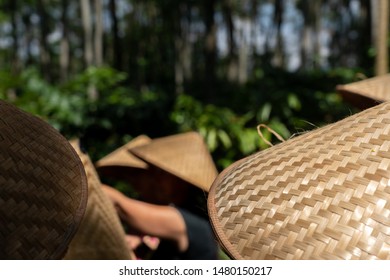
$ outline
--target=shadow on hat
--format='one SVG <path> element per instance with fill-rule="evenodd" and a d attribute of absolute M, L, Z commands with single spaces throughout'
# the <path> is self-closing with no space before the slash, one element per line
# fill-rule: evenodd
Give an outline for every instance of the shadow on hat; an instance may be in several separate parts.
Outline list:
<path fill-rule="evenodd" d="M 233 164 L 222 172 L 213 184 L 208 197 L 208 207 L 211 220 L 216 236 L 229 255 L 237 259 L 390 259 L 390 103 L 387 102 L 340 121 L 297 137 L 245 158 Z"/>
<path fill-rule="evenodd" d="M 121 180 L 129 184 L 148 202 L 154 202 L 153 199 L 148 197 L 149 192 L 147 188 L 149 184 L 148 182 L 151 181 L 149 171 L 148 173 L 149 166 L 147 163 L 133 155 L 130 151 L 130 148 L 141 145 L 145 145 L 152 140 L 144 134 L 135 138 L 131 141 L 107 155 L 95 163 L 96 169 L 101 178 L 107 178 Z"/>
<path fill-rule="evenodd" d="M 343 85 L 338 85 L 336 88 L 341 95 L 345 101 L 353 105 L 359 109 L 362 110 L 378 105 L 378 104 L 386 101 L 390 101 L 390 73 L 385 75 L 378 76 L 371 78 L 365 79 L 360 81 Z"/>
<path fill-rule="evenodd" d="M 70 142 L 79 156 L 84 166 L 87 177 L 89 194 L 86 212 L 83 220 L 77 233 L 70 244 L 65 259 L 82 260 L 97 260 L 101 259 L 110 260 L 132 259 L 132 253 L 126 244 L 125 237 L 125 233 L 113 204 L 101 188 L 101 182 L 91 161 L 88 155 L 80 149 L 80 144 L 78 139 Z"/>
<path fill-rule="evenodd" d="M 79 226 L 85 211 L 87 200 L 87 181 L 83 166 L 78 156 L 66 139 L 47 123 L 3 101 L 0 101 L 0 222 L 0 259 L 61 259 L 65 253 Z"/>
<path fill-rule="evenodd" d="M 97 162 L 97 170 L 103 174 L 109 174 L 107 170 L 111 169 L 109 175 L 129 181 L 136 189 L 140 193 L 142 200 L 152 203 L 159 204 L 168 204 L 172 203 L 178 205 L 186 204 L 191 195 L 194 188 L 203 192 L 207 192 L 218 173 L 210 154 L 201 136 L 195 132 L 189 132 L 155 139 L 151 140 L 142 136 L 136 138 L 132 141 Z"/>
<path fill-rule="evenodd" d="M 137 137 L 123 146 L 117 149 L 111 153 L 107 155 L 95 163 L 96 169 L 98 171 L 99 175 L 104 176 L 128 180 L 131 180 L 138 175 L 137 172 L 139 173 L 143 171 L 148 169 L 147 163 L 136 157 L 130 153 L 130 149 L 134 147 L 147 144 L 151 142 L 151 139 L 145 135 L 142 135 Z"/>

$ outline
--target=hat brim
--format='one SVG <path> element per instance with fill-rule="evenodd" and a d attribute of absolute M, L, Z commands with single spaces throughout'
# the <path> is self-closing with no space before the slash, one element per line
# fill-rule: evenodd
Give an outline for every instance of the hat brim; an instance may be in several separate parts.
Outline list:
<path fill-rule="evenodd" d="M 382 75 L 343 85 L 337 85 L 336 90 L 341 93 L 341 95 L 345 101 L 349 103 L 362 110 L 375 106 L 383 102 L 390 101 L 390 74 L 385 74 L 387 75 Z"/>
<path fill-rule="evenodd" d="M 130 151 L 130 149 L 135 147 L 140 146 L 147 144 L 151 142 L 151 140 L 148 136 L 144 135 L 140 135 L 129 142 L 110 153 L 95 163 L 96 168 L 98 169 L 100 174 L 100 169 L 104 170 L 104 172 L 116 172 L 113 169 L 120 167 L 125 167 L 139 169 L 148 169 L 147 163 L 146 163 L 137 157 L 133 155 Z"/>

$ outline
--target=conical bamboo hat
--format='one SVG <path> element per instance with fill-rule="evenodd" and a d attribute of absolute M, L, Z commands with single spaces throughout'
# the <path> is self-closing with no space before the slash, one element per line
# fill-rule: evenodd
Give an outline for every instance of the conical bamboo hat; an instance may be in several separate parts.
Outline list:
<path fill-rule="evenodd" d="M 97 161 L 95 165 L 97 169 L 110 168 L 121 167 L 119 166 L 127 167 L 145 169 L 147 168 L 147 164 L 143 161 L 129 152 L 130 149 L 138 146 L 147 144 L 151 142 L 151 140 L 148 136 L 144 135 L 140 135 L 129 142 L 101 159 Z"/>
<path fill-rule="evenodd" d="M 87 175 L 89 195 L 86 212 L 84 218 L 76 235 L 72 241 L 66 254 L 65 259 L 82 260 L 94 260 L 103 259 L 110 260 L 131 259 L 131 251 L 127 246 L 125 240 L 125 233 L 113 204 L 103 191 L 101 187 L 101 182 L 88 155 L 82 152 L 79 146 L 79 141 L 75 140 L 70 142 L 77 152 L 82 161 Z"/>
<path fill-rule="evenodd" d="M 340 121 L 292 139 L 238 161 L 223 171 L 213 184 L 208 197 L 208 208 L 214 230 L 221 244 L 232 257 L 238 259 L 390 259 L 390 103 L 387 102 Z"/>
<path fill-rule="evenodd" d="M 66 139 L 47 123 L 3 101 L 0 101 L 0 253 L 0 259 L 61 259 L 78 228 L 84 215 L 87 201 L 87 180 L 82 164 L 76 153 Z"/>
<path fill-rule="evenodd" d="M 365 109 L 376 105 L 382 102 L 386 101 L 390 101 L 390 73 L 385 75 L 378 76 L 376 77 L 370 78 L 344 85 L 337 86 L 337 90 L 341 93 L 345 100 L 349 102 L 357 107 L 361 109 Z"/>
<path fill-rule="evenodd" d="M 101 178 L 107 178 L 123 180 L 130 184 L 141 193 L 147 186 L 150 176 L 148 173 L 149 167 L 147 163 L 130 152 L 130 149 L 138 146 L 150 143 L 151 139 L 145 135 L 140 135 L 121 147 L 96 162 L 96 169 Z"/>
<path fill-rule="evenodd" d="M 218 173 L 211 156 L 203 139 L 197 132 L 190 132 L 180 134 L 154 139 L 148 144 L 130 149 L 130 151 L 140 158 L 148 163 L 158 167 L 207 192 Z"/>

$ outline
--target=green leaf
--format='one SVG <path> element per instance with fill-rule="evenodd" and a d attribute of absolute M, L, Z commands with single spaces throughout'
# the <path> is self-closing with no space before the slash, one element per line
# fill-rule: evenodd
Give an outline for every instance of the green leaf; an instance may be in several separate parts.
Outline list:
<path fill-rule="evenodd" d="M 276 132 L 284 139 L 286 140 L 287 139 L 291 136 L 291 134 L 287 127 L 284 124 L 277 120 L 273 120 L 269 125 L 269 127 L 273 129 Z"/>
<path fill-rule="evenodd" d="M 240 148 L 241 152 L 246 155 L 252 153 L 256 151 L 256 141 L 259 137 L 256 130 L 252 129 L 244 129 L 240 135 L 239 134 Z"/>
<path fill-rule="evenodd" d="M 231 147 L 232 145 L 231 139 L 230 138 L 228 134 L 223 130 L 219 129 L 218 132 L 218 137 L 222 143 L 224 147 L 225 148 L 227 149 Z"/>
<path fill-rule="evenodd" d="M 266 122 L 269 120 L 272 108 L 272 105 L 269 103 L 265 103 L 261 108 L 258 113 L 257 117 L 257 121 L 261 123 Z"/>
<path fill-rule="evenodd" d="M 298 98 L 294 93 L 290 93 L 289 95 L 288 93 L 288 97 L 287 99 L 289 107 L 297 111 L 301 110 L 302 105 L 301 104 L 300 100 Z"/>
<path fill-rule="evenodd" d="M 211 152 L 215 150 L 217 146 L 217 134 L 215 129 L 210 129 L 212 130 L 209 130 L 207 135 L 207 139 L 206 141 L 210 151 L 212 151 Z"/>

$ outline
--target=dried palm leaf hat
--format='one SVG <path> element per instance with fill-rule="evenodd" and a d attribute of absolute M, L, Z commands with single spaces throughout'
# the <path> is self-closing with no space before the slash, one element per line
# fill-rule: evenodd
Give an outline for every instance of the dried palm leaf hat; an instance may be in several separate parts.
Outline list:
<path fill-rule="evenodd" d="M 238 161 L 223 171 L 213 184 L 208 197 L 208 206 L 210 218 L 217 237 L 224 248 L 234 259 L 390 259 L 390 103 L 384 103 L 340 121 L 292 139 Z"/>
<path fill-rule="evenodd" d="M 344 85 L 340 85 L 336 88 L 341 94 L 345 100 L 360 109 L 366 109 L 374 106 L 385 101 L 390 101 L 390 74 L 388 74 L 379 76 Z"/>
<path fill-rule="evenodd" d="M 85 211 L 87 199 L 87 183 L 85 173 L 81 162 L 76 153 L 66 139 L 47 123 L 3 101 L 0 101 L 0 259 L 58 259 L 62 258 L 78 228 Z"/>
<path fill-rule="evenodd" d="M 88 155 L 82 151 L 78 139 L 70 142 L 77 152 L 81 159 L 86 171 L 88 182 L 88 186 L 89 194 L 86 212 L 83 220 L 77 233 L 70 244 L 65 259 L 75 259 L 79 260 L 83 259 L 92 260 L 102 259 L 111 260 L 130 259 L 132 253 L 125 243 L 125 234 L 116 211 L 111 201 L 102 190 L 100 180 L 92 163 Z"/>
<path fill-rule="evenodd" d="M 140 146 L 130 149 L 131 152 L 149 164 L 157 167 L 193 185 L 206 192 L 208 192 L 212 183 L 218 174 L 217 170 L 207 147 L 201 135 L 196 132 L 189 132 L 180 134 L 154 139 L 148 144 Z"/>
<path fill-rule="evenodd" d="M 148 164 L 131 153 L 130 149 L 138 146 L 147 144 L 151 142 L 151 140 L 148 136 L 144 135 L 140 135 L 128 143 L 102 158 L 95 163 L 96 169 L 100 176 L 104 176 L 113 178 L 122 179 L 130 182 L 136 186 L 139 186 L 144 178 L 143 177 L 145 172 L 148 168 Z"/>

